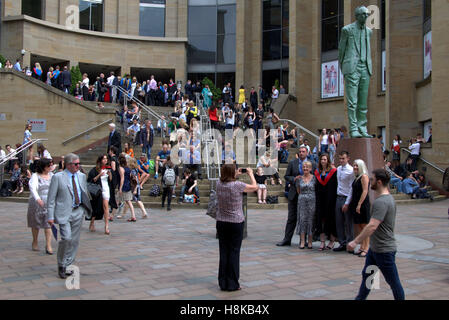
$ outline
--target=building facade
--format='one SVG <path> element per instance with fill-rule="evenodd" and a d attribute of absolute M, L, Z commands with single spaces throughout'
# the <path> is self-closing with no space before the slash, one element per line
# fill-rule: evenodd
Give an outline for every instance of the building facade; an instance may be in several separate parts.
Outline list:
<path fill-rule="evenodd" d="M 447 62 L 449 47 L 448 23 L 449 1 L 443 0 L 181 0 L 1 0 L 1 55 L 10 59 L 22 58 L 24 65 L 31 65 L 38 60 L 44 67 L 57 64 L 79 65 L 82 72 L 96 75 L 101 71 L 136 75 L 142 81 L 154 73 L 160 81 L 167 81 L 171 77 L 184 83 L 187 79 L 202 80 L 206 75 L 220 87 L 230 81 L 235 91 L 242 85 L 248 90 L 262 84 L 267 91 L 278 80 L 295 99 L 284 108 L 282 116 L 294 120 L 315 132 L 319 128 L 336 128 L 347 123 L 343 83 L 338 64 L 338 45 L 341 27 L 355 21 L 354 10 L 361 5 L 369 6 L 373 13 L 369 20 L 374 32 L 371 44 L 374 75 L 371 79 L 369 98 L 369 132 L 382 136 L 388 149 L 395 134 L 400 134 L 404 143 L 419 132 L 427 138 L 432 127 L 432 144 L 422 150 L 423 157 L 445 168 L 449 163 L 449 117 L 448 98 L 449 86 L 446 80 L 449 70 Z M 77 8 L 79 18 L 73 31 L 73 8 Z"/>

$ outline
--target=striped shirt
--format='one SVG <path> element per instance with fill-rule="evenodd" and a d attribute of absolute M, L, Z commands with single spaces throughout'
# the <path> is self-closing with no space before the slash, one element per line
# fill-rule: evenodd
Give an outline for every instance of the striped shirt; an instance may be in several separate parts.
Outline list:
<path fill-rule="evenodd" d="M 236 181 L 225 183 L 218 181 L 217 186 L 218 208 L 216 218 L 217 221 L 227 222 L 234 223 L 240 223 L 244 222 L 244 217 L 242 208 L 243 194 L 246 184 L 240 181 Z"/>

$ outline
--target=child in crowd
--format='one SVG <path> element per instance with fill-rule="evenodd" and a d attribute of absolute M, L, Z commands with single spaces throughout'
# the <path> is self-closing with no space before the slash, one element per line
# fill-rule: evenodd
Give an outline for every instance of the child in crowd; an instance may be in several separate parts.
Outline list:
<path fill-rule="evenodd" d="M 262 167 L 258 167 L 256 172 L 255 179 L 259 187 L 257 191 L 258 199 L 258 203 L 261 204 L 266 204 L 267 190 L 266 180 L 267 178 L 263 173 L 263 169 Z"/>

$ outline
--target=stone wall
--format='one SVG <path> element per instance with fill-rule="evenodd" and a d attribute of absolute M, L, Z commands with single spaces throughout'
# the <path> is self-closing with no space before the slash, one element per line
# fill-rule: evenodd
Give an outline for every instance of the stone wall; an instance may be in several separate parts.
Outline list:
<path fill-rule="evenodd" d="M 172 38 L 156 38 L 151 41 L 149 37 L 126 36 L 81 30 L 73 31 L 68 30 L 61 26 L 29 17 L 19 17 L 15 18 L 6 18 L 2 30 L 2 46 L 7 57 L 15 58 L 23 47 L 28 53 L 70 61 L 72 65 L 81 62 L 85 63 L 121 66 L 122 73 L 129 72 L 131 67 L 163 69 L 175 69 L 177 79 L 184 80 L 186 69 L 186 39 Z M 29 65 L 31 61 L 24 61 L 24 65 Z"/>
<path fill-rule="evenodd" d="M 48 139 L 44 144 L 52 155 L 57 157 L 82 148 L 108 136 L 108 129 L 107 124 L 63 146 L 62 142 L 109 119 L 114 119 L 115 115 L 113 111 L 100 111 L 93 107 L 84 104 L 72 97 L 65 95 L 60 91 L 50 87 L 39 81 L 10 71 L 0 70 L 0 85 L 3 89 L 0 98 L 0 113 L 5 115 L 6 120 L 0 120 L 0 143 L 3 147 L 7 144 L 15 145 L 17 143 L 22 143 L 25 125 L 28 119 L 46 119 L 46 133 L 32 132 L 32 138 Z"/>

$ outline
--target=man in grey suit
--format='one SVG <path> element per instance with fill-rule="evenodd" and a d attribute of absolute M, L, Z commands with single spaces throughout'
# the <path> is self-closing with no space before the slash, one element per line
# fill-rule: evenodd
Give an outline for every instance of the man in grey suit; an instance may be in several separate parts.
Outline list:
<path fill-rule="evenodd" d="M 288 218 L 285 229 L 285 233 L 284 238 L 281 242 L 277 243 L 277 246 L 290 246 L 291 242 L 295 229 L 297 225 L 297 217 L 298 219 L 297 211 L 298 197 L 297 190 L 295 184 L 298 179 L 303 176 L 303 162 L 308 161 L 307 157 L 308 153 L 308 149 L 305 147 L 300 147 L 299 150 L 297 159 L 291 161 L 288 166 L 285 176 L 286 185 L 290 185 L 288 196 Z M 313 168 L 312 175 L 316 168 L 316 165 L 314 161 L 310 161 L 312 164 Z"/>
<path fill-rule="evenodd" d="M 356 9 L 355 14 L 357 21 L 342 28 L 341 36 L 339 46 L 339 63 L 344 76 L 345 88 L 345 94 L 347 99 L 349 124 L 349 130 L 351 138 L 372 138 L 367 131 L 367 116 L 368 108 L 367 104 L 368 94 L 368 90 L 372 73 L 372 65 L 370 45 L 370 41 L 372 34 L 372 30 L 366 27 L 366 21 L 370 12 L 366 7 L 362 6 Z"/>
<path fill-rule="evenodd" d="M 60 236 L 61 240 L 59 241 L 57 254 L 58 270 L 59 276 L 63 279 L 72 274 L 66 272 L 66 268 L 72 264 L 75 259 L 78 248 L 82 223 L 84 215 L 90 217 L 92 213 L 92 209 L 90 203 L 90 197 L 87 188 L 87 180 L 85 175 L 79 171 L 80 161 L 78 156 L 74 154 L 68 154 L 64 159 L 66 166 L 65 170 L 54 175 L 51 181 L 48 194 L 48 221 L 50 225 L 59 224 Z"/>

